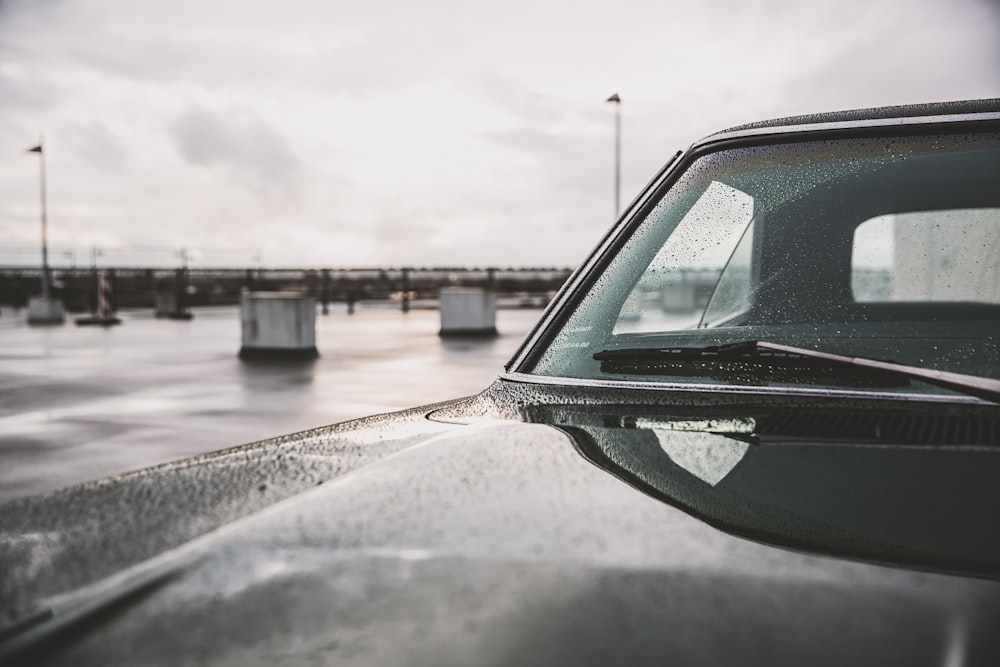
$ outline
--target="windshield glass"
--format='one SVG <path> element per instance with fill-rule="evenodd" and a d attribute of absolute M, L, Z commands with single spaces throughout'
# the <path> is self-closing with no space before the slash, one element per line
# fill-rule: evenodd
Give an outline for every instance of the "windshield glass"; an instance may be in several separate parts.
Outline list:
<path fill-rule="evenodd" d="M 874 375 L 855 368 L 809 366 L 800 370 L 786 360 L 777 371 L 773 364 L 685 358 L 666 360 L 649 357 L 629 365 L 593 357 L 601 351 L 700 347 L 759 340 L 958 373 L 1000 378 L 1000 357 L 996 345 L 1000 315 L 1000 135 L 991 133 L 828 140 L 735 148 L 706 154 L 696 159 L 658 199 L 535 363 L 533 373 L 562 377 L 666 382 L 841 388 L 948 393 L 915 379 Z"/>

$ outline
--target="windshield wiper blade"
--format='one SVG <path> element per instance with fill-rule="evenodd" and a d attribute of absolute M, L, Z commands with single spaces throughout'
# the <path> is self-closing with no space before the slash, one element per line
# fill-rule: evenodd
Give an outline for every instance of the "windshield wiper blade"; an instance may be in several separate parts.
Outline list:
<path fill-rule="evenodd" d="M 592 358 L 602 361 L 663 361 L 760 360 L 789 358 L 812 359 L 855 368 L 863 368 L 918 380 L 1000 404 L 1000 380 L 978 376 L 937 370 L 862 357 L 855 357 L 757 340 L 751 340 L 722 345 L 699 347 L 630 348 L 604 350 L 594 354 Z"/>

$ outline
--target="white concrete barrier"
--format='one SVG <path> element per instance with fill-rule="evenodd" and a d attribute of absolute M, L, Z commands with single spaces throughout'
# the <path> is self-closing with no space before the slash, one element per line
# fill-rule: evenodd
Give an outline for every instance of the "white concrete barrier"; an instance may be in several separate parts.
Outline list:
<path fill-rule="evenodd" d="M 316 302 L 314 298 L 291 292 L 244 292 L 241 298 L 242 345 L 239 354 L 240 358 L 314 358 L 318 355 L 315 340 Z"/>
<path fill-rule="evenodd" d="M 496 322 L 496 295 L 491 291 L 480 288 L 447 287 L 439 291 L 439 307 L 441 323 L 440 336 L 497 336 Z"/>
<path fill-rule="evenodd" d="M 30 297 L 28 305 L 28 324 L 39 325 L 62 324 L 65 319 L 65 311 L 62 302 L 56 299 L 49 297 L 40 296 L 36 297 Z"/>

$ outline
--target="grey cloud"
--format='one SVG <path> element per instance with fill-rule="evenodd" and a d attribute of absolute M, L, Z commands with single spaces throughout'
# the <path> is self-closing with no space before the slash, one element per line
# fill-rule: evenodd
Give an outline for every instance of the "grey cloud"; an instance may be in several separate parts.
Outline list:
<path fill-rule="evenodd" d="M 606 137 L 595 134 L 559 133 L 527 127 L 490 135 L 489 139 L 502 146 L 531 156 L 530 173 L 520 174 L 521 182 L 529 182 L 535 187 L 519 189 L 515 192 L 492 191 L 479 193 L 477 204 L 488 209 L 501 210 L 505 207 L 515 210 L 545 210 L 550 212 L 552 224 L 563 224 L 568 228 L 577 227 L 581 222 L 602 224 L 610 221 L 612 211 L 613 141 L 610 126 Z M 623 188 L 623 197 L 629 196 Z"/>
<path fill-rule="evenodd" d="M 127 152 L 122 142 L 116 133 L 105 124 L 97 121 L 90 121 L 65 128 L 62 134 L 71 147 L 85 164 L 96 166 L 102 169 L 115 171 L 119 170 L 127 164 Z"/>
<path fill-rule="evenodd" d="M 18 80 L 0 73 L 0 106 L 32 112 L 49 108 L 56 104 L 60 96 L 57 90 L 41 81 L 35 80 Z"/>
<path fill-rule="evenodd" d="M 496 107 L 512 113 L 528 124 L 539 125 L 559 124 L 567 118 L 566 105 L 564 101 L 527 88 L 512 78 L 492 72 L 486 72 L 466 77 L 468 85 L 478 90 L 482 96 Z"/>
<path fill-rule="evenodd" d="M 105 3 L 29 2 L 22 0 L 6 1 L 6 8 L 0 4 L 0 48 L 17 50 L 17 61 L 69 66 L 78 72 L 87 69 L 139 84 L 175 84 L 196 81 L 208 86 L 258 84 L 271 80 L 280 85 L 293 69 L 293 62 L 261 46 L 262 40 L 234 39 L 231 23 L 221 16 L 210 16 L 208 7 L 192 7 L 180 2 L 176 12 L 166 11 L 162 5 L 154 13 L 149 6 L 110 5 Z M 245 13 L 241 7 L 233 12 Z"/>
<path fill-rule="evenodd" d="M 200 106 L 190 106 L 169 128 L 179 153 L 190 163 L 207 167 L 224 167 L 241 176 L 248 177 L 265 188 L 293 189 L 301 166 L 286 138 L 252 111 L 244 109 L 230 109 L 223 112 L 214 112 Z"/>
<path fill-rule="evenodd" d="M 385 7 L 378 11 L 319 2 L 305 4 L 310 13 L 278 10 L 275 6 L 240 3 L 178 3 L 174 13 L 161 6 L 153 13 L 139 6 L 95 4 L 54 3 L 36 7 L 32 3 L 16 0 L 6 9 L 7 25 L 0 25 L 0 43 L 16 43 L 23 52 L 17 59 L 49 62 L 58 61 L 137 83 L 179 84 L 196 81 L 206 87 L 239 87 L 260 92 L 303 87 L 361 95 L 397 88 L 416 79 L 434 77 L 451 68 L 455 49 L 466 36 L 456 29 L 449 32 L 446 25 L 430 31 L 413 22 L 413 12 Z M 331 32 L 344 25 L 364 27 L 333 40 L 322 29 L 328 25 Z M 301 52 L 284 48 L 297 43 L 309 46 Z M 66 28 L 86 25 L 85 31 Z"/>
<path fill-rule="evenodd" d="M 604 101 L 612 91 L 596 91 L 591 104 L 583 107 L 524 87 L 514 80 L 496 75 L 478 76 L 481 92 L 496 106 L 506 110 L 515 116 L 517 124 L 513 130 L 482 135 L 487 141 L 530 156 L 543 175 L 547 192 L 589 192 L 606 189 L 611 174 L 614 108 Z M 639 110 L 629 105 L 627 95 L 622 109 L 623 147 L 623 170 L 633 172 L 636 187 L 646 181 L 663 162 L 678 148 L 672 135 L 677 110 L 643 107 Z M 689 143 L 698 137 L 685 136 L 680 139 Z M 623 198 L 630 195 L 623 189 Z"/>
<path fill-rule="evenodd" d="M 995 39 L 1000 32 L 1000 4 L 989 0 L 958 0 L 948 3 L 917 3 L 906 12 L 870 11 L 860 17 L 866 28 L 840 40 L 830 59 L 800 73 L 786 84 L 784 98 L 808 111 L 886 104 L 898 104 L 991 96 L 1000 95 L 1000 40 Z M 962 16 L 962 31 L 957 31 L 955 19 Z"/>
<path fill-rule="evenodd" d="M 190 245 L 210 227 L 268 239 L 278 221 L 316 230 L 351 223 L 343 217 L 357 210 L 365 228 L 350 231 L 410 262 L 429 244 L 439 253 L 465 242 L 464 252 L 537 262 L 581 253 L 610 222 L 613 202 L 613 107 L 603 102 L 614 86 L 623 85 L 623 199 L 628 200 L 673 152 L 709 131 L 765 117 L 936 97 L 966 97 L 1000 92 L 1000 10 L 995 0 L 876 0 L 628 1 L 613 12 L 600 0 L 509 0 L 503 3 L 471 3 L 455 0 L 407 3 L 396 0 L 301 0 L 283 4 L 238 0 L 132 3 L 115 1 L 0 0 L 0 64 L 0 109 L 6 135 L 33 137 L 41 125 L 55 151 L 72 152 L 81 167 L 59 187 L 59 161 L 53 161 L 53 192 L 64 198 L 75 187 L 80 201 L 113 213 L 130 193 L 133 210 L 149 217 L 148 235 L 159 234 L 171 219 Z M 464 151 L 483 151 L 488 175 L 462 179 L 444 167 L 440 181 L 412 194 L 407 183 L 378 182 L 367 201 L 359 201 L 367 186 L 345 161 L 299 139 L 302 133 L 278 125 L 282 99 L 298 106 L 288 117 L 315 123 L 310 103 L 329 116 L 309 128 L 316 142 L 353 148 L 339 137 L 352 131 L 337 113 L 356 120 L 356 109 L 384 91 L 389 99 L 416 99 L 406 89 L 425 94 L 419 110 L 380 107 L 377 122 L 405 124 L 432 106 L 431 90 L 445 91 L 444 105 L 476 94 L 489 110 L 480 128 L 508 127 L 503 133 L 459 127 L 465 148 L 427 157 L 427 169 L 439 168 L 436 159 L 462 160 Z M 407 148 L 370 132 L 371 148 L 387 160 Z M 163 155 L 160 129 L 180 160 Z M 453 135 L 432 127 L 446 146 Z M 32 189 L 21 207 L 33 211 Z M 559 97 L 589 95 L 587 102 Z"/>
<path fill-rule="evenodd" d="M 593 211 L 596 219 L 606 221 L 612 208 L 613 149 L 614 143 L 613 112 L 610 107 L 602 109 L 603 97 L 594 101 L 594 109 L 580 111 L 580 129 L 568 132 L 565 125 L 558 123 L 531 123 L 529 113 L 515 129 L 483 135 L 490 142 L 530 157 L 533 180 L 539 185 L 529 193 L 517 193 L 522 203 L 560 209 Z M 623 180 L 622 199 L 627 201 L 638 187 L 649 179 L 658 167 L 667 160 L 676 147 L 668 146 L 663 138 L 663 114 L 651 113 L 637 117 L 626 112 L 623 119 Z M 525 202 L 524 197 L 532 197 L 531 202 Z M 686 137 L 690 141 L 696 137 Z"/>

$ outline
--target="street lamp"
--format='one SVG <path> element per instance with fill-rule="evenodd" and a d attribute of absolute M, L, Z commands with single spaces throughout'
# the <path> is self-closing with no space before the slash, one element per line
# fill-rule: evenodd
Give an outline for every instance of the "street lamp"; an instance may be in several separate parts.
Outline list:
<path fill-rule="evenodd" d="M 39 144 L 26 152 L 38 153 L 40 160 L 40 183 L 41 217 L 42 261 L 42 297 L 48 300 L 50 281 L 48 261 L 47 238 L 46 197 L 46 175 L 43 144 L 43 137 L 40 136 Z"/>
<path fill-rule="evenodd" d="M 41 235 L 42 245 L 42 293 L 40 297 L 29 299 L 28 308 L 28 324 L 61 324 L 65 318 L 63 306 L 59 300 L 50 298 L 50 290 L 51 280 L 48 259 L 46 205 L 46 174 L 43 143 L 43 137 L 40 136 L 38 145 L 30 149 L 26 152 L 38 153 L 40 160 Z"/>
<path fill-rule="evenodd" d="M 605 102 L 615 103 L 615 200 L 614 204 L 615 208 L 615 219 L 619 216 L 621 211 L 620 206 L 620 183 L 621 161 L 621 125 L 620 110 L 621 100 L 619 94 L 616 92 L 609 97 Z"/>

